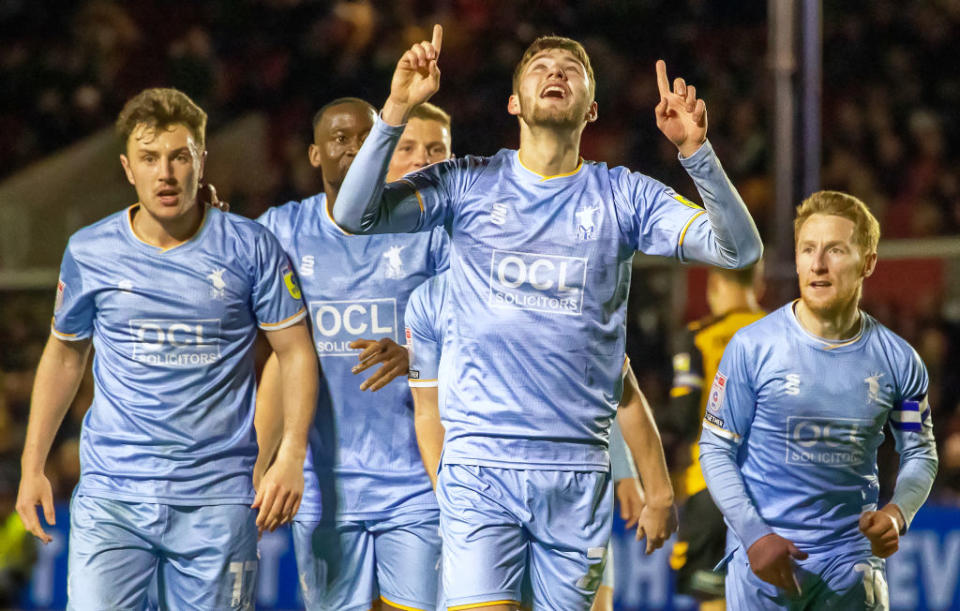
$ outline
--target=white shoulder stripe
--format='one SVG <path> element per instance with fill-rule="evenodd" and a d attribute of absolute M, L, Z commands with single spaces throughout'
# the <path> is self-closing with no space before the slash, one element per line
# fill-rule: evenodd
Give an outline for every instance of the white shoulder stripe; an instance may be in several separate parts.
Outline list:
<path fill-rule="evenodd" d="M 740 443 L 741 437 L 737 434 L 726 430 L 704 419 L 702 425 L 713 433 L 720 437 L 734 442 L 738 444 Z"/>

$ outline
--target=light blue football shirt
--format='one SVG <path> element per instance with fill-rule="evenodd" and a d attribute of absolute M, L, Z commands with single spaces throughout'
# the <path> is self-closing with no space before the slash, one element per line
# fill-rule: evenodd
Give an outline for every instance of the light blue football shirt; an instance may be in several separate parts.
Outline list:
<path fill-rule="evenodd" d="M 359 386 L 378 366 L 359 376 L 351 373 L 360 351 L 348 347 L 353 340 L 389 338 L 403 346 L 404 314 L 411 291 L 426 280 L 448 266 L 448 239 L 442 231 L 424 234 L 351 237 L 342 232 L 328 216 L 325 193 L 270 209 L 258 220 L 277 237 L 298 270 L 323 375 L 305 472 L 306 485 L 303 502 L 297 516 L 298 520 L 319 520 L 335 516 L 342 520 L 374 519 L 414 507 L 437 507 L 432 488 L 421 462 L 414 430 L 412 398 L 403 379 L 394 380 L 378 392 L 361 391 Z"/>
<path fill-rule="evenodd" d="M 95 398 L 83 421 L 80 443 L 81 476 L 78 493 L 119 500 L 189 505 L 249 503 L 254 499 L 251 476 L 258 449 L 253 424 L 256 385 L 253 348 L 258 326 L 269 331 L 299 322 L 305 315 L 294 273 L 276 239 L 253 220 L 209 209 L 194 238 L 172 249 L 163 250 L 137 239 L 131 227 L 134 206 L 78 231 L 70 238 L 62 262 L 52 333 L 63 341 L 92 338 L 95 351 L 93 366 Z"/>
<path fill-rule="evenodd" d="M 441 381 L 457 373 L 448 369 L 443 375 L 443 354 L 454 350 L 452 333 L 448 332 L 452 325 L 449 309 L 444 307 L 449 302 L 446 295 L 448 271 L 433 277 L 416 288 L 410 296 L 405 316 L 407 347 L 410 353 L 410 369 L 408 381 L 411 388 L 438 387 L 438 407 L 443 418 L 443 400 L 439 394 L 444 385 Z M 611 474 L 613 481 L 637 476 L 635 464 L 623 437 L 616 419 L 611 424 L 609 447 Z M 626 363 L 621 373 L 626 371 Z"/>
<path fill-rule="evenodd" d="M 852 340 L 834 343 L 814 336 L 801 327 L 791 303 L 737 332 L 726 349 L 709 393 L 700 445 L 700 458 L 707 484 L 732 529 L 737 544 L 745 548 L 772 531 L 796 543 L 801 550 L 814 553 L 844 549 L 869 553 L 869 542 L 857 529 L 861 512 L 876 509 L 878 501 L 877 449 L 884 439 L 884 427 L 890 426 L 902 462 L 893 501 L 901 507 L 908 524 L 926 497 L 936 471 L 936 452 L 927 398 L 928 376 L 918 354 L 902 339 L 867 314 L 861 312 L 862 328 Z M 740 472 L 742 484 L 723 470 L 728 464 Z"/>
<path fill-rule="evenodd" d="M 445 387 L 443 400 L 446 423 L 444 462 L 518 468 L 607 470 L 608 431 L 620 398 L 625 340 L 625 318 L 634 251 L 735 267 L 750 264 L 763 250 L 749 214 L 707 143 L 683 162 L 706 201 L 708 213 L 658 181 L 620 167 L 585 161 L 568 175 L 545 178 L 522 166 L 516 150 L 502 150 L 490 158 L 467 157 L 436 164 L 385 186 L 372 178 L 384 173 L 401 127 L 391 127 L 378 120 L 348 172 L 334 208 L 335 218 L 347 229 L 372 233 L 424 231 L 442 225 L 451 236 L 450 312 L 457 346 L 449 365 L 456 374 Z"/>

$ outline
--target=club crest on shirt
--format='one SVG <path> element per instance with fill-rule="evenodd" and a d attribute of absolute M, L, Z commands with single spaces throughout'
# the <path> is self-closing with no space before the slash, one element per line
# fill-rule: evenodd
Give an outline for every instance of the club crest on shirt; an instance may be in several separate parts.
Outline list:
<path fill-rule="evenodd" d="M 868 401 L 872 403 L 876 403 L 880 402 L 880 394 L 881 388 L 879 379 L 885 375 L 881 372 L 876 372 L 871 375 L 863 379 L 868 388 L 867 391 Z"/>
<path fill-rule="evenodd" d="M 593 238 L 597 228 L 596 217 L 596 213 L 601 209 L 597 205 L 581 209 L 575 213 L 578 222 L 577 235 L 578 240 L 587 240 Z"/>
<path fill-rule="evenodd" d="M 727 377 L 718 371 L 715 377 L 712 385 L 706 407 L 707 411 L 714 414 L 719 414 L 723 403 L 726 387 Z"/>
<path fill-rule="evenodd" d="M 389 248 L 382 256 L 387 259 L 387 268 L 385 274 L 387 278 L 396 279 L 403 278 L 405 275 L 404 263 L 400 256 L 405 247 L 396 245 Z"/>
<path fill-rule="evenodd" d="M 205 277 L 211 281 L 211 290 L 210 294 L 212 299 L 223 299 L 225 296 L 226 282 L 222 279 L 226 268 L 218 268 L 213 270 Z"/>

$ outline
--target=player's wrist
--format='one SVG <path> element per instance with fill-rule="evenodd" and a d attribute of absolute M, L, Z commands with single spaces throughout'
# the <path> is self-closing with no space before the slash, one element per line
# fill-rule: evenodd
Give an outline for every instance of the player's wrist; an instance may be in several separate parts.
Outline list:
<path fill-rule="evenodd" d="M 306 458 L 306 444 L 302 444 L 295 442 L 287 442 L 285 439 L 281 444 L 278 450 L 277 457 L 275 462 L 285 462 L 292 461 L 302 465 Z"/>
<path fill-rule="evenodd" d="M 21 477 L 25 479 L 28 477 L 35 478 L 44 476 L 45 466 L 45 460 L 35 456 L 24 453 L 21 459 Z"/>
<path fill-rule="evenodd" d="M 702 140 L 696 141 L 688 141 L 678 145 L 678 149 L 682 158 L 688 158 L 694 155 L 706 142 L 705 136 Z"/>
<path fill-rule="evenodd" d="M 675 504 L 675 498 L 672 489 L 662 491 L 645 489 L 645 500 L 646 504 L 655 509 L 669 509 Z"/>
<path fill-rule="evenodd" d="M 380 114 L 381 120 L 388 125 L 395 127 L 400 127 L 406 124 L 408 117 L 414 106 L 405 102 L 395 100 L 393 96 L 390 96 L 385 103 Z"/>
<path fill-rule="evenodd" d="M 903 534 L 906 529 L 906 521 L 902 511 L 895 503 L 889 503 L 879 510 L 881 512 L 889 516 L 893 521 L 898 534 Z"/>

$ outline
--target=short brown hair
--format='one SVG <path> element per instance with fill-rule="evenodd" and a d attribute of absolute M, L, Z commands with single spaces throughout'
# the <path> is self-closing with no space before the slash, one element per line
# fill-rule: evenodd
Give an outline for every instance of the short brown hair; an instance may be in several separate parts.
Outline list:
<path fill-rule="evenodd" d="M 411 119 L 415 118 L 426 121 L 430 120 L 435 121 L 445 126 L 448 130 L 451 129 L 451 118 L 449 114 L 439 107 L 428 102 L 425 102 L 414 107 L 410 112 L 408 118 Z"/>
<path fill-rule="evenodd" d="M 589 80 L 589 90 L 592 97 L 595 92 L 595 75 L 588 54 L 580 43 L 572 39 L 555 35 L 538 37 L 526 50 L 516 66 L 513 76 L 512 85 L 514 94 L 518 91 L 519 80 L 523 71 L 536 55 L 545 50 L 559 49 L 568 51 L 583 65 Z"/>
<path fill-rule="evenodd" d="M 861 248 L 863 254 L 871 254 L 876 252 L 880 236 L 880 224 L 863 201 L 853 196 L 839 191 L 818 191 L 809 196 L 797 209 L 797 214 L 794 221 L 795 243 L 802 225 L 814 214 L 835 215 L 851 220 L 855 225 L 854 240 Z"/>
<path fill-rule="evenodd" d="M 149 88 L 127 101 L 120 113 L 116 122 L 116 131 L 125 152 L 131 134 L 140 124 L 152 129 L 165 129 L 177 124 L 182 124 L 190 131 L 200 149 L 205 149 L 205 132 L 207 120 L 207 114 L 183 92 L 172 88 Z"/>

